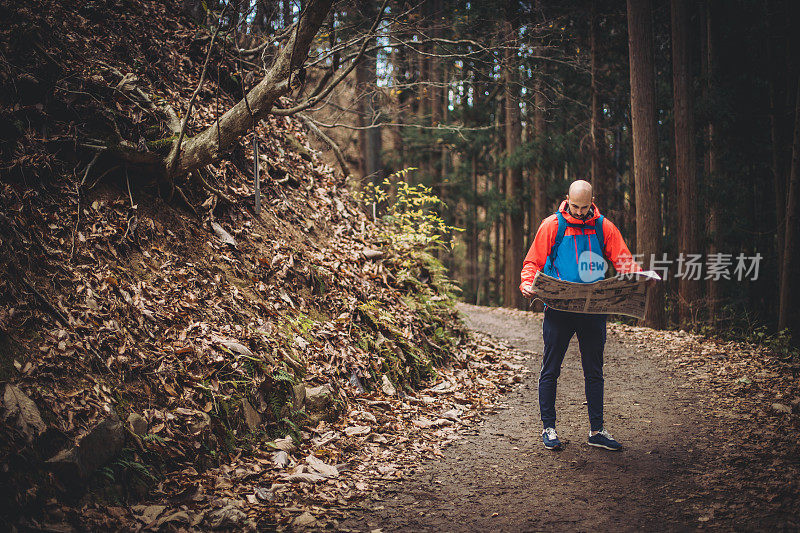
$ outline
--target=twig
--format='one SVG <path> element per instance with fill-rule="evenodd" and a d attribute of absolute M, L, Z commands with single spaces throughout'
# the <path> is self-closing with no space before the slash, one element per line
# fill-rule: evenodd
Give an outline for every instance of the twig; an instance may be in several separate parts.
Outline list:
<path fill-rule="evenodd" d="M 254 162 L 254 188 L 255 200 L 254 207 L 256 215 L 260 214 L 261 206 L 260 177 L 259 152 L 259 144 L 257 135 L 254 125 L 253 142 L 253 146 L 254 154 L 253 158 Z"/>
<path fill-rule="evenodd" d="M 223 200 L 230 205 L 235 205 L 235 201 L 226 195 L 225 193 L 209 184 L 203 177 L 199 168 L 198 170 L 192 174 L 195 174 L 205 189 L 214 194 Z"/>
<path fill-rule="evenodd" d="M 351 171 L 344 158 L 344 156 L 339 146 L 332 139 L 319 129 L 312 119 L 303 114 L 296 115 L 322 140 L 333 150 L 338 162 L 345 177 L 350 175 Z"/>
<path fill-rule="evenodd" d="M 171 176 L 177 165 L 181 146 L 192 110 L 195 101 L 204 82 L 208 65 L 215 41 L 220 31 L 222 18 L 231 3 L 227 3 L 220 14 L 219 20 L 211 40 L 204 63 L 199 82 L 189 101 L 186 113 L 182 122 L 180 132 L 177 140 L 173 146 L 168 158 L 167 175 Z"/>
<path fill-rule="evenodd" d="M 127 188 L 131 204 L 131 211 L 133 211 L 133 214 L 127 218 L 127 226 L 126 231 L 122 238 L 124 242 L 130 233 L 133 240 L 133 234 L 138 224 L 138 218 L 135 211 L 137 207 L 134 203 L 131 191 L 129 178 L 129 174 L 127 164 L 125 167 L 125 173 Z"/>
<path fill-rule="evenodd" d="M 119 168 L 120 165 L 114 165 L 116 166 L 111 167 L 98 176 L 94 181 L 88 188 L 90 190 L 94 188 L 106 175 L 115 170 Z"/>
<path fill-rule="evenodd" d="M 219 107 L 219 96 L 220 86 L 219 82 L 220 76 L 220 65 L 218 62 L 217 80 L 215 94 L 215 112 L 216 118 L 217 136 L 217 140 L 218 146 L 221 145 L 221 136 L 220 123 L 219 116 L 220 118 Z"/>
<path fill-rule="evenodd" d="M 63 313 L 58 309 L 37 290 L 32 284 L 28 282 L 24 275 L 22 275 L 12 263 L 11 266 L 21 281 L 34 295 L 36 299 L 44 309 L 71 331 L 77 333 L 74 327 Z M 106 369 L 111 370 L 109 366 L 99 353 L 92 347 L 88 343 L 84 343 L 87 351 L 95 357 Z"/>
<path fill-rule="evenodd" d="M 260 53 L 273 42 L 280 41 L 289 36 L 297 25 L 299 21 L 292 24 L 292 25 L 285 29 L 278 35 L 265 40 L 262 44 L 257 47 L 250 49 L 241 49 L 237 47 L 237 53 L 245 55 L 255 55 Z"/>
<path fill-rule="evenodd" d="M 310 98 L 304 102 L 291 108 L 283 109 L 273 109 L 271 113 L 278 116 L 289 116 L 309 108 L 315 105 L 329 94 L 357 65 L 364 55 L 369 39 L 364 39 L 362 44 L 356 57 L 347 68 L 340 73 L 327 88 L 314 97 Z M 389 0 L 384 0 L 382 4 L 378 15 L 372 25 L 369 31 L 370 35 L 374 34 L 382 18 Z"/>
<path fill-rule="evenodd" d="M 123 90 L 126 86 L 120 82 L 125 80 L 126 75 L 116 68 L 109 64 L 102 61 L 96 61 L 99 65 L 121 79 L 119 84 L 115 89 L 127 97 L 139 108 L 156 115 L 161 114 L 166 120 L 168 127 L 173 134 L 177 134 L 180 128 L 181 122 L 171 105 L 162 97 L 163 103 L 156 104 L 141 88 L 132 83 L 132 89 L 128 90 L 129 95 Z"/>
<path fill-rule="evenodd" d="M 81 203 L 81 188 L 79 184 L 75 184 L 76 191 L 77 197 L 77 216 L 75 226 L 72 237 L 71 244 L 71 249 L 69 259 L 70 263 L 74 257 L 75 245 L 75 241 L 79 226 L 80 219 Z"/>
<path fill-rule="evenodd" d="M 247 92 L 245 88 L 245 84 L 244 75 L 240 75 L 240 83 L 244 101 L 248 112 L 252 119 L 254 115 L 253 112 L 249 104 Z M 234 46 L 237 51 L 236 61 L 237 59 L 237 67 L 240 73 L 243 72 L 241 56 L 238 52 L 237 39 L 237 27 L 235 24 L 233 30 L 233 36 Z M 256 125 L 254 120 L 254 134 Z M 224 45 L 223 48 L 224 51 Z M 290 73 L 291 76 L 291 70 Z"/>
<path fill-rule="evenodd" d="M 198 215 L 196 210 L 189 200 L 188 199 L 183 191 L 179 186 L 175 186 L 174 188 L 177 192 L 179 197 L 188 207 L 196 216 Z"/>
<path fill-rule="evenodd" d="M 126 164 L 125 169 L 125 173 L 127 188 L 128 191 L 132 209 L 135 209 L 134 201 L 132 195 L 130 185 L 128 167 Z"/>
<path fill-rule="evenodd" d="M 92 168 L 99 158 L 101 154 L 106 148 L 103 148 L 96 152 L 93 158 L 87 166 L 83 177 L 80 183 L 80 186 L 83 186 Z"/>
<path fill-rule="evenodd" d="M 21 273 L 17 272 L 21 281 L 34 295 L 41 306 L 66 327 L 72 331 L 73 327 L 65 315 L 44 297 Z"/>

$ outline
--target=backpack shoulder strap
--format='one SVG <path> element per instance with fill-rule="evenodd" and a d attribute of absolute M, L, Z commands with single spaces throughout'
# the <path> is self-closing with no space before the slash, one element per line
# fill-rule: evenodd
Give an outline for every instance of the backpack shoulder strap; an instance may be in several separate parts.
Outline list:
<path fill-rule="evenodd" d="M 560 245 L 564 237 L 567 225 L 567 221 L 566 220 L 560 211 L 557 212 L 558 227 L 557 234 L 553 245 L 550 251 L 549 257 L 552 265 L 554 264 L 557 256 L 557 252 Z"/>
<path fill-rule="evenodd" d="M 604 215 L 599 215 L 595 222 L 595 233 L 599 242 L 601 246 L 601 251 L 603 256 L 605 257 L 605 248 L 603 227 Z"/>

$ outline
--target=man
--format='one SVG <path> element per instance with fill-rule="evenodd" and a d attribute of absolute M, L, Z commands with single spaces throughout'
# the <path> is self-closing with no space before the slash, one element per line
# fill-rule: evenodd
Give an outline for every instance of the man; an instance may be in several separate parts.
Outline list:
<path fill-rule="evenodd" d="M 579 180 L 572 183 L 565 201 L 561 204 L 557 213 L 549 216 L 541 224 L 523 263 L 520 290 L 527 299 L 535 296 L 533 283 L 538 271 L 565 281 L 584 283 L 601 280 L 605 272 L 605 258 L 611 261 L 620 274 L 642 270 L 635 262 L 617 227 L 602 216 L 593 202 L 592 187 L 587 181 Z M 590 426 L 588 444 L 615 451 L 623 448 L 603 426 L 603 353 L 606 337 L 606 315 L 566 312 L 545 308 L 543 331 L 545 347 L 538 388 L 541 417 L 544 429 L 542 436 L 545 447 L 552 450 L 561 449 L 561 444 L 555 429 L 556 416 L 555 407 L 556 385 L 566 351 L 573 334 L 577 334 L 584 376 Z"/>

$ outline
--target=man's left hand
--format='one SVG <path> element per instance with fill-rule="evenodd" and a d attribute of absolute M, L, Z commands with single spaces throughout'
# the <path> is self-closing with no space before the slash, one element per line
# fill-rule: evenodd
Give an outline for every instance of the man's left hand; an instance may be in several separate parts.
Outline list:
<path fill-rule="evenodd" d="M 524 297 L 529 298 L 531 298 L 535 296 L 535 292 L 533 288 L 534 282 L 530 282 L 522 286 L 521 291 Z"/>

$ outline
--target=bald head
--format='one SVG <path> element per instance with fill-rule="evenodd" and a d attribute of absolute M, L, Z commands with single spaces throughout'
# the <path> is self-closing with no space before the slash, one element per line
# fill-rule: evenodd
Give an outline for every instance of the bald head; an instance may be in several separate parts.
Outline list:
<path fill-rule="evenodd" d="M 590 183 L 584 180 L 576 180 L 570 185 L 569 189 L 568 198 L 572 198 L 575 202 L 582 202 L 591 203 L 593 197 L 592 194 L 592 187 Z"/>
<path fill-rule="evenodd" d="M 577 218 L 581 219 L 585 219 L 589 216 L 589 211 L 593 201 L 592 187 L 590 183 L 584 180 L 576 180 L 569 186 L 569 192 L 567 196 L 568 208 L 571 214 Z"/>

